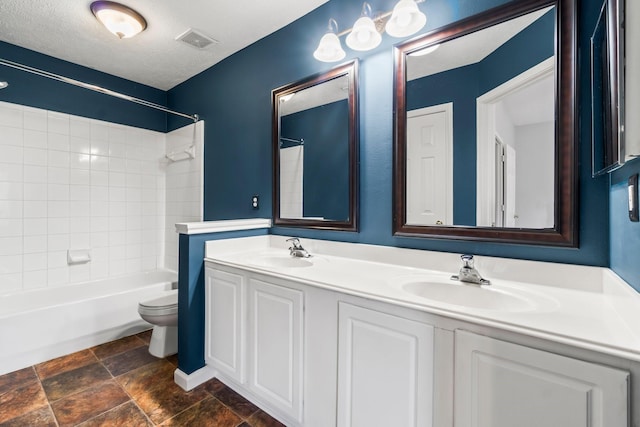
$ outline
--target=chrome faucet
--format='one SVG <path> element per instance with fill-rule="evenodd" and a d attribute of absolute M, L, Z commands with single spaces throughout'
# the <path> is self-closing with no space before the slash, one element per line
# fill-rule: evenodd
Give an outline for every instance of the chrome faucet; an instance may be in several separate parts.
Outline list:
<path fill-rule="evenodd" d="M 294 237 L 286 240 L 288 242 L 292 242 L 292 246 L 290 247 L 289 248 L 291 257 L 308 258 L 312 256 L 301 246 L 300 241 L 298 238 Z"/>
<path fill-rule="evenodd" d="M 476 269 L 475 270 L 473 256 L 474 255 L 464 254 L 460 256 L 463 264 L 458 275 L 452 275 L 451 278 L 453 280 L 458 280 L 462 282 L 475 284 L 480 285 L 489 285 L 491 284 L 490 280 L 484 279 Z"/>

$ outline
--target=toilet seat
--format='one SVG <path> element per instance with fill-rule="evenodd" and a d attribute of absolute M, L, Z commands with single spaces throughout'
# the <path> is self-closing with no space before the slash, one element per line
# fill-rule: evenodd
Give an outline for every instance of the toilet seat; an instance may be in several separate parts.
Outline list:
<path fill-rule="evenodd" d="M 178 289 L 174 290 L 164 291 L 159 296 L 152 299 L 139 302 L 138 308 L 138 312 L 142 315 L 157 316 L 176 315 L 178 311 Z"/>

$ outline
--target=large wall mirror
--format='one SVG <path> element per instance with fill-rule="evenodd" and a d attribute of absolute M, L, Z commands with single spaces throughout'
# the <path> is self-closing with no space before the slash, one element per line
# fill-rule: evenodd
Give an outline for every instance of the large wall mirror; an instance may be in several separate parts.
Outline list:
<path fill-rule="evenodd" d="M 273 118 L 273 168 L 274 174 L 273 211 L 274 225 L 357 231 L 357 175 L 358 133 L 357 119 L 358 103 L 357 77 L 358 65 L 356 60 L 327 71 L 277 89 L 272 92 Z"/>
<path fill-rule="evenodd" d="M 394 233 L 400 235 L 566 246 L 577 246 L 576 169 L 576 0 L 523 0 L 514 1 L 401 44 L 395 48 Z"/>

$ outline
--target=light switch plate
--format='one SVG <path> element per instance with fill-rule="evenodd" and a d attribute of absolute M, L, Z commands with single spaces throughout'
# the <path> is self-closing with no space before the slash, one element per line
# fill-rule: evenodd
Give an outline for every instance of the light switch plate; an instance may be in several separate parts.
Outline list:
<path fill-rule="evenodd" d="M 628 184 L 628 201 L 629 219 L 634 222 L 639 222 L 638 201 L 638 173 L 629 177 Z"/>

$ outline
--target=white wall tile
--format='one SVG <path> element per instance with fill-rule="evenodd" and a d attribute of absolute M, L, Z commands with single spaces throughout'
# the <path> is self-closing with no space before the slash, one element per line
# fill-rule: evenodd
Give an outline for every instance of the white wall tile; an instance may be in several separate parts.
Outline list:
<path fill-rule="evenodd" d="M 48 192 L 48 200 L 69 200 L 69 185 L 65 184 L 48 184 L 47 190 Z"/>
<path fill-rule="evenodd" d="M 3 163 L 7 163 L 22 164 L 24 159 L 25 151 L 22 146 L 8 145 L 0 145 L 0 159 Z"/>
<path fill-rule="evenodd" d="M 68 266 L 63 268 L 56 268 L 48 270 L 47 282 L 48 286 L 60 286 L 65 285 L 69 283 L 69 270 Z"/>
<path fill-rule="evenodd" d="M 105 158 L 109 156 L 109 143 L 108 141 L 100 140 L 92 140 L 91 143 L 91 147 L 90 151 L 92 155 L 98 156 L 105 157 Z"/>
<path fill-rule="evenodd" d="M 22 128 L 13 127 L 5 126 L 0 126 L 0 145 L 8 145 L 23 146 L 23 138 L 24 132 Z"/>
<path fill-rule="evenodd" d="M 25 253 L 23 256 L 23 270 L 26 272 L 42 270 L 46 270 L 48 263 L 48 256 L 46 252 L 39 253 Z"/>
<path fill-rule="evenodd" d="M 47 270 L 41 270 L 39 271 L 31 271 L 23 273 L 23 288 L 26 290 L 30 290 L 44 288 L 47 286 Z"/>
<path fill-rule="evenodd" d="M 23 182 L 28 183 L 48 183 L 48 178 L 47 167 L 45 166 L 24 165 L 23 170 Z"/>
<path fill-rule="evenodd" d="M 47 112 L 44 110 L 28 107 L 23 107 L 24 111 L 23 113 L 24 121 L 24 130 L 33 130 L 45 132 L 47 131 Z"/>
<path fill-rule="evenodd" d="M 168 137 L 156 132 L 0 102 L 0 227 L 0 290 L 17 291 L 64 285 L 153 269 L 164 265 L 166 255 L 176 258 L 175 248 L 165 252 L 165 216 L 166 188 L 181 189 L 171 195 L 176 211 L 180 210 L 179 204 L 198 197 L 183 195 L 194 191 L 187 181 L 198 162 L 177 166 L 173 171 L 185 174 L 166 184 L 167 166 L 160 163 L 166 151 Z M 67 266 L 66 254 L 69 248 L 92 250 L 92 261 L 85 265 Z M 182 143 L 190 144 L 192 133 L 181 130 Z M 169 240 L 172 246 L 177 245 L 175 233 L 171 228 Z M 177 258 L 168 260 L 171 266 L 177 264 Z"/>
<path fill-rule="evenodd" d="M 23 204 L 24 210 L 24 215 L 23 213 L 25 219 L 30 218 L 45 218 L 48 216 L 48 212 L 47 201 L 31 201 L 25 200 Z M 25 231 L 28 232 L 28 230 Z"/>
<path fill-rule="evenodd" d="M 24 254 L 39 253 L 46 253 L 47 249 L 47 234 L 39 234 L 41 235 L 26 235 L 23 237 L 24 249 Z M 44 232 L 46 233 L 46 222 L 45 221 Z M 46 263 L 44 267 L 46 269 Z M 43 221 L 47 220 L 42 220 Z"/>
<path fill-rule="evenodd" d="M 69 135 L 70 127 L 70 116 L 67 114 L 57 112 L 47 111 L 47 129 L 48 133 L 53 133 L 58 134 Z"/>
<path fill-rule="evenodd" d="M 76 200 L 69 200 L 69 211 L 70 219 L 74 221 L 78 221 L 84 218 L 88 221 L 91 215 L 91 202 L 87 200 L 80 201 Z"/>
<path fill-rule="evenodd" d="M 73 153 L 91 154 L 91 147 L 90 140 L 88 139 L 71 136 L 69 142 L 69 151 Z"/>
<path fill-rule="evenodd" d="M 14 273 L 12 274 L 0 274 L 0 293 L 12 293 L 21 290 L 22 278 L 22 273 Z"/>
<path fill-rule="evenodd" d="M 49 234 L 48 239 L 48 245 L 47 247 L 49 252 L 64 251 L 69 249 L 69 234 Z"/>
<path fill-rule="evenodd" d="M 25 147 L 24 149 L 23 160 L 25 165 L 35 165 L 46 166 L 47 164 L 48 154 L 46 149 L 34 148 L 29 148 Z"/>
<path fill-rule="evenodd" d="M 15 273 L 21 273 L 23 268 L 23 262 L 22 255 L 0 255 L 0 275 Z"/>
<path fill-rule="evenodd" d="M 91 175 L 89 170 L 83 170 L 70 168 L 69 173 L 69 183 L 73 185 L 90 185 L 90 179 Z"/>
<path fill-rule="evenodd" d="M 91 121 L 90 130 L 91 133 L 90 138 L 93 141 L 100 140 L 104 141 L 108 141 L 108 126 L 103 122 L 93 120 Z"/>
<path fill-rule="evenodd" d="M 53 167 L 66 168 L 70 168 L 70 155 L 68 152 L 56 151 L 48 151 L 48 166 Z"/>
<path fill-rule="evenodd" d="M 47 200 L 47 183 L 24 183 L 23 186 L 24 190 L 23 195 L 24 200 L 30 201 Z"/>
<path fill-rule="evenodd" d="M 0 200 L 22 200 L 24 194 L 22 185 L 11 182 L 0 182 Z"/>
<path fill-rule="evenodd" d="M 20 255 L 23 251 L 23 240 L 21 236 L 7 237 L 2 237 L 0 234 L 0 255 Z"/>
<path fill-rule="evenodd" d="M 23 109 L 19 106 L 6 103 L 3 102 L 0 106 L 0 126 L 5 126 L 21 128 L 23 127 Z"/>
<path fill-rule="evenodd" d="M 69 229 L 70 223 L 68 217 L 54 218 L 49 217 L 47 220 L 47 227 L 49 235 L 65 234 L 65 235 L 69 233 Z"/>
<path fill-rule="evenodd" d="M 6 182 L 21 183 L 23 180 L 23 165 L 16 163 L 0 163 L 0 181 Z"/>
<path fill-rule="evenodd" d="M 63 268 L 67 267 L 67 250 L 62 250 L 60 251 L 47 251 L 47 263 L 48 269 Z"/>
<path fill-rule="evenodd" d="M 47 201 L 47 216 L 51 218 L 51 217 L 56 218 L 69 217 L 69 201 Z"/>
<path fill-rule="evenodd" d="M 65 135 L 52 133 L 49 133 L 47 139 L 47 147 L 49 150 L 66 151 L 68 152 L 70 148 L 70 142 L 69 135 Z"/>
<path fill-rule="evenodd" d="M 91 185 L 94 186 L 103 186 L 105 187 L 109 185 L 109 175 L 106 171 L 92 170 L 90 174 L 91 178 Z"/>
<path fill-rule="evenodd" d="M 74 116 L 70 116 L 70 136 L 72 137 L 85 139 L 89 140 L 91 137 L 91 124 L 90 119 L 83 118 Z"/>
<path fill-rule="evenodd" d="M 23 201 L 4 200 L 0 200 L 0 219 L 11 219 L 9 218 L 17 219 L 21 219 L 23 216 Z"/>
<path fill-rule="evenodd" d="M 89 170 L 91 167 L 91 157 L 89 154 L 75 153 L 70 153 L 70 166 L 72 170 L 76 169 L 85 170 Z"/>

